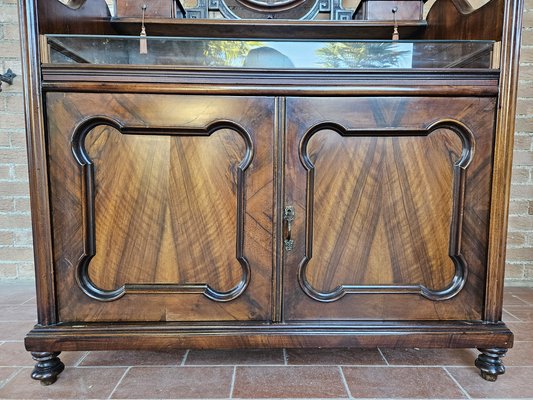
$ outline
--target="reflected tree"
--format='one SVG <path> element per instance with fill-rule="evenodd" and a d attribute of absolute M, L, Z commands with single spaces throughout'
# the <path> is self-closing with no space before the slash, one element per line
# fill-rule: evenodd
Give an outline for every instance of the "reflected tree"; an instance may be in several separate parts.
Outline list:
<path fill-rule="evenodd" d="M 262 43 L 258 41 L 250 41 L 230 40 L 226 41 L 218 40 L 212 40 L 207 42 L 204 51 L 204 57 L 205 55 L 207 65 L 216 66 L 236 66 L 234 67 L 242 66 L 243 61 L 248 54 L 250 50 L 262 46 Z"/>
<path fill-rule="evenodd" d="M 364 42 L 355 43 L 343 42 L 332 42 L 321 48 L 315 51 L 318 58 L 319 56 L 321 66 L 328 68 L 351 68 L 355 69 L 370 68 L 385 68 L 398 67 L 400 62 L 403 57 L 407 56 L 410 52 L 397 43 L 389 42 L 372 43 Z"/>

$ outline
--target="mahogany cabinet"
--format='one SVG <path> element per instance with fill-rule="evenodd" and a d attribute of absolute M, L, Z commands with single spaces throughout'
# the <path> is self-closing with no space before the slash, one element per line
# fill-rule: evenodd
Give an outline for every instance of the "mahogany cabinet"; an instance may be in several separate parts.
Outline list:
<path fill-rule="evenodd" d="M 277 347 L 475 347 L 482 352 L 475 362 L 485 379 L 494 380 L 505 371 L 501 359 L 514 340 L 510 331 L 501 320 L 506 230 L 516 89 L 521 1 L 494 0 L 476 11 L 462 11 L 454 0 L 438 0 L 425 22 L 405 22 L 399 27 L 409 40 L 390 42 L 391 21 L 257 21 L 257 32 L 249 31 L 250 21 L 196 21 L 191 38 L 169 38 L 194 25 L 190 20 L 158 19 L 149 20 L 148 54 L 139 54 L 139 36 L 120 36 L 140 22 L 111 17 L 102 0 L 71 7 L 55 0 L 22 0 L 21 7 L 26 105 L 37 285 L 38 323 L 24 341 L 37 363 L 31 377 L 51 385 L 64 367 L 58 356 L 61 351 L 78 350 Z M 308 66 L 280 44 L 262 36 L 270 25 L 299 35 L 299 54 L 322 61 Z M 478 20 L 497 14 L 501 20 L 493 32 L 473 27 Z M 204 39 L 228 27 L 242 33 L 243 39 Z M 360 41 L 316 40 L 346 34 L 350 30 L 361 36 Z M 355 63 L 352 51 L 367 52 Z"/>

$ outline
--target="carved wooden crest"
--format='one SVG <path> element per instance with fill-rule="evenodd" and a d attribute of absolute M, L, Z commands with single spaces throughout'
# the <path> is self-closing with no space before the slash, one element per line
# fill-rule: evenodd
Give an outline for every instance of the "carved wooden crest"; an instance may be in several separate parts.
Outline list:
<path fill-rule="evenodd" d="M 315 19 L 320 14 L 327 14 L 324 19 L 335 20 L 351 20 L 355 10 L 348 10 L 343 8 L 342 4 L 342 0 L 198 0 L 196 8 L 186 9 L 186 18 L 196 18 L 201 19 L 210 18 L 211 12 L 220 13 L 223 18 L 230 19 L 282 19 L 305 20 Z"/>

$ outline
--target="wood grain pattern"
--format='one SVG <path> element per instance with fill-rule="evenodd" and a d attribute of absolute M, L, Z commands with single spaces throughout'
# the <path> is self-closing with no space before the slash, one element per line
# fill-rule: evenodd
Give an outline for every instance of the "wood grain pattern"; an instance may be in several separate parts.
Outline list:
<path fill-rule="evenodd" d="M 36 0 L 20 0 L 19 5 L 19 13 L 20 19 L 22 60 L 24 65 L 23 74 L 23 81 L 26 137 L 27 143 L 32 226 L 34 257 L 36 277 L 36 295 L 38 306 L 37 315 L 39 324 L 47 325 L 58 323 L 56 304 L 55 284 L 53 262 L 52 237 L 47 160 L 45 156 L 46 150 L 45 118 L 43 113 L 44 105 L 41 89 L 39 34 Z"/>
<path fill-rule="evenodd" d="M 230 70 L 214 71 L 208 69 L 146 68 L 123 66 L 110 68 L 105 66 L 78 66 L 74 67 L 48 65 L 43 67 L 43 88 L 47 91 L 104 92 L 113 93 L 140 93 L 252 95 L 287 96 L 443 96 L 451 97 L 464 96 L 495 97 L 498 93 L 498 71 L 465 71 L 455 70 L 434 72 L 430 70 L 391 72 L 362 71 L 356 73 L 349 71 L 328 71 L 323 74 L 307 71 L 250 71 L 244 74 Z"/>
<path fill-rule="evenodd" d="M 112 34 L 115 32 L 110 23 L 110 12 L 105 0 L 88 0 L 84 2 L 77 8 L 72 8 L 57 0 L 33 0 L 33 8 L 38 14 L 39 34 Z"/>
<path fill-rule="evenodd" d="M 483 318 L 488 321 L 500 321 L 502 316 L 503 300 L 504 273 L 506 253 L 507 224 L 508 218 L 511 180 L 516 106 L 522 18 L 524 4 L 523 0 L 508 0 L 505 4 L 505 17 L 502 41 L 500 93 L 500 103 L 496 123 L 496 135 L 494 153 L 494 168 L 491 198 L 492 204 L 490 218 L 491 222 L 489 234 L 485 310 Z"/>
<path fill-rule="evenodd" d="M 217 19 L 207 20 L 185 19 L 165 19 L 147 18 L 146 23 L 146 29 L 151 35 L 162 36 L 243 38 L 267 38 L 346 39 L 391 39 L 393 21 L 330 21 L 318 20 L 314 21 L 265 19 L 259 20 L 227 20 Z M 112 26 L 120 34 L 138 35 L 141 28 L 141 18 L 117 18 L 110 22 Z M 400 35 L 403 39 L 419 37 L 427 26 L 425 21 L 416 20 L 416 21 L 398 21 Z"/>
<path fill-rule="evenodd" d="M 480 347 L 491 358 L 489 367 L 500 366 L 494 356 L 512 346 L 513 336 L 501 320 L 506 221 L 508 208 L 522 0 L 494 0 L 473 12 L 463 0 L 439 0 L 425 21 L 400 21 L 400 37 L 419 39 L 502 40 L 502 71 L 457 70 L 377 71 L 246 71 L 130 66 L 40 66 L 39 34 L 53 33 L 140 33 L 140 18 L 111 20 L 104 0 L 86 0 L 76 11 L 55 0 L 20 0 L 32 214 L 37 286 L 38 324 L 26 338 L 26 347 L 58 367 L 54 353 L 63 350 L 330 346 Z M 223 37 L 383 38 L 389 40 L 393 21 L 198 21 L 197 20 L 148 19 L 148 34 Z M 343 284 L 387 285 L 418 284 L 440 291 L 457 271 L 449 255 L 462 255 L 469 271 L 463 288 L 452 298 L 435 302 L 416 293 L 351 293 L 333 302 L 315 301 L 302 290 L 297 276 L 305 251 L 307 226 L 314 223 L 312 257 L 305 277 L 323 293 Z M 110 291 L 135 280 L 134 291 L 106 302 L 87 296 L 78 283 L 80 265 L 91 257 L 91 242 L 95 251 L 84 277 Z M 429 133 L 436 121 L 456 120 L 472 132 L 475 151 L 467 170 L 458 181 L 455 164 L 464 157 L 465 146 L 450 127 Z M 243 281 L 238 246 L 251 269 L 247 288 L 229 302 L 213 301 L 203 294 L 208 283 L 224 294 Z M 324 123 L 305 148 L 317 174 L 313 190 L 315 213 L 309 213 L 309 188 L 301 145 L 305 133 Z M 283 252 L 282 209 L 287 204 L 295 205 L 297 216 L 293 227 L 294 251 Z M 71 148 L 74 132 L 90 120 L 115 122 L 89 128 L 83 141 L 87 161 L 76 160 Z M 251 148 L 254 154 L 239 184 L 238 166 Z M 93 213 L 94 241 L 91 237 L 89 213 Z M 340 125 L 345 135 L 324 128 Z M 190 221 L 178 210 L 183 207 L 189 211 Z M 238 187 L 243 187 L 240 208 Z"/>
<path fill-rule="evenodd" d="M 431 40 L 489 40 L 500 41 L 502 38 L 502 32 L 504 20 L 504 9 L 505 3 L 511 3 L 517 0 L 494 0 L 490 1 L 483 6 L 475 10 L 470 5 L 467 0 L 438 0 L 430 10 L 427 16 L 428 30 L 427 28 L 420 38 Z"/>
<path fill-rule="evenodd" d="M 369 1 L 361 1 L 354 19 L 359 20 L 382 20 L 389 21 L 394 19 L 392 9 L 396 7 L 396 11 L 395 15 L 397 21 L 406 20 L 410 21 L 423 20 L 423 2 L 416 0 L 387 0 L 375 1 L 371 0 Z"/>
<path fill-rule="evenodd" d="M 106 301 L 116 299 L 127 293 L 148 292 L 202 293 L 214 301 L 228 301 L 237 297 L 245 290 L 250 278 L 249 262 L 243 255 L 243 211 L 245 192 L 245 173 L 254 155 L 250 136 L 238 126 L 230 123 L 219 123 L 200 130 L 172 128 L 121 127 L 111 120 L 96 118 L 84 121 L 75 131 L 72 139 L 73 153 L 81 167 L 84 197 L 85 253 L 78 266 L 78 279 L 87 295 Z M 192 282 L 207 282 L 213 279 L 226 289 L 217 290 L 207 283 L 187 283 Z M 226 246 L 221 246 L 220 237 L 227 238 Z M 220 266 L 228 267 L 222 273 L 216 269 Z M 123 168 L 117 171 L 116 164 Z"/>
<path fill-rule="evenodd" d="M 49 94 L 48 99 L 49 110 L 60 119 L 51 118 L 49 127 L 53 213 L 56 238 L 56 261 L 59 278 L 71 281 L 75 286 L 65 286 L 60 295 L 59 307 L 63 320 L 90 319 L 93 314 L 99 319 L 137 320 L 268 319 L 270 314 L 273 172 L 272 156 L 273 100 L 265 98 L 254 99 L 195 97 L 144 96 L 108 95 L 103 104 L 99 95 Z M 85 214 L 93 212 L 94 218 L 94 257 L 89 257 L 91 242 L 85 241 L 91 234 Z M 76 283 L 76 278 L 93 298 L 116 301 L 109 303 L 91 300 Z M 87 191 L 94 191 L 94 210 L 87 206 Z M 233 300 L 226 306 L 216 306 L 212 300 Z M 95 167 L 92 176 L 83 173 L 84 165 Z M 85 260 L 87 265 L 80 278 L 77 265 Z M 119 122 L 108 126 L 100 126 L 105 118 Z M 259 120 L 245 118 L 256 113 Z M 128 310 L 124 304 L 138 304 Z M 94 183 L 84 184 L 84 176 Z M 74 153 L 69 149 L 72 138 Z"/>
<path fill-rule="evenodd" d="M 482 311 L 481 296 L 485 269 L 490 183 L 490 158 L 493 134 L 494 99 L 457 99 L 452 102 L 436 98 L 353 98 L 335 102 L 332 98 L 312 99 L 288 98 L 287 103 L 287 174 L 285 182 L 286 203 L 295 206 L 297 216 L 294 228 L 295 251 L 285 252 L 285 315 L 287 320 L 336 318 L 423 319 L 479 319 Z M 457 191 L 459 180 L 453 178 L 454 165 L 470 151 L 460 135 L 447 129 L 437 130 L 428 136 L 415 136 L 414 132 L 426 129 L 441 119 L 453 119 L 461 122 L 472 132 L 475 149 L 463 183 L 465 189 L 463 201 Z M 450 255 L 459 248 L 469 271 L 463 290 L 458 292 L 462 285 L 456 286 L 454 298 L 436 303 L 420 296 L 420 290 L 403 286 L 410 283 L 420 283 L 435 290 L 446 288 L 453 281 L 454 267 Z M 331 126 L 334 121 L 346 131 L 353 129 L 353 133 L 344 137 L 333 131 L 319 129 L 308 145 L 309 156 L 315 164 L 316 184 L 310 186 L 306 179 L 306 170 L 301 151 L 306 135 L 316 126 Z M 306 295 L 296 280 L 306 253 L 311 255 L 306 276 L 313 288 L 327 292 L 317 298 L 324 301 L 342 299 L 328 304 L 320 303 Z M 465 214 L 461 229 L 454 231 L 462 223 L 454 221 L 453 201 L 459 208 L 454 215 Z M 343 297 L 338 286 L 343 284 L 356 285 L 345 291 L 353 293 Z M 306 244 L 306 225 L 312 228 L 312 242 Z M 309 213 L 310 198 L 318 209 Z M 429 104 L 432 111 L 429 115 L 424 111 Z M 314 185 L 315 193 L 309 192 Z"/>
<path fill-rule="evenodd" d="M 112 324 L 91 323 L 82 325 L 64 324 L 60 326 L 38 327 L 31 331 L 25 340 L 26 348 L 33 351 L 40 351 L 44 348 L 56 351 L 128 349 L 139 349 L 166 350 L 176 348 L 240 348 L 253 347 L 257 348 L 302 347 L 410 347 L 430 348 L 441 347 L 457 348 L 482 346 L 489 347 L 512 347 L 513 339 L 511 332 L 503 323 L 487 324 L 477 321 L 435 321 L 409 322 L 357 321 L 337 323 L 323 321 L 319 323 L 308 322 L 304 323 L 272 324 L 267 326 L 263 324 L 243 323 L 237 325 L 165 323 L 123 324 L 118 323 Z"/>
<path fill-rule="evenodd" d="M 301 141 L 300 156 L 307 173 L 306 255 L 300 263 L 298 277 L 303 290 L 312 298 L 319 301 L 335 301 L 349 293 L 408 293 L 419 294 L 432 300 L 444 300 L 455 296 L 465 284 L 468 267 L 461 252 L 462 220 L 466 174 L 474 152 L 474 142 L 472 134 L 465 126 L 455 121 L 438 121 L 426 131 L 409 131 L 397 130 L 347 131 L 342 127 L 323 124 L 308 131 Z M 349 269 L 339 268 L 338 265 L 350 265 Z"/>
<path fill-rule="evenodd" d="M 174 0 L 151 0 L 149 3 L 144 0 L 115 0 L 115 16 L 120 17 L 142 17 L 142 9 L 143 5 L 147 5 L 145 12 L 145 17 L 164 18 L 175 18 Z"/>

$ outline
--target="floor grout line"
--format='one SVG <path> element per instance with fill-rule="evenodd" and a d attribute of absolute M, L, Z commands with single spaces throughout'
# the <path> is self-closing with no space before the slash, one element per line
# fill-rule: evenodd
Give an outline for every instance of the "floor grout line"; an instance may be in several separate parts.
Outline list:
<path fill-rule="evenodd" d="M 473 368 L 472 364 L 462 364 L 432 365 L 414 365 L 400 364 L 396 365 L 368 364 L 338 364 L 332 363 L 330 364 L 303 364 L 287 365 L 293 368 L 303 368 L 310 367 L 314 368 L 321 367 L 336 368 L 334 367 L 353 368 L 429 368 L 433 369 L 438 368 Z M 229 367 L 278 368 L 287 367 L 283 364 L 237 364 L 189 364 L 182 367 L 186 368 L 199 368 L 214 367 L 212 368 Z M 130 367 L 139 368 L 178 368 L 182 366 L 179 365 L 169 364 L 144 365 L 140 364 L 136 365 L 127 364 L 123 365 L 83 365 L 71 366 L 71 368 L 89 369 L 92 368 L 126 368 Z M 526 365 L 524 366 L 509 366 L 506 368 L 533 368 L 533 365 Z M 33 366 L 27 365 L 21 367 L 30 368 Z M 0 366 L 1 367 L 11 367 L 9 366 Z"/>
<path fill-rule="evenodd" d="M 133 367 L 128 367 L 124 372 L 123 374 L 113 389 L 110 394 L 107 398 L 107 399 L 111 399 L 114 394 L 116 391 L 118 387 L 122 382 L 126 375 L 130 370 Z"/>
<path fill-rule="evenodd" d="M 7 385 L 10 382 L 24 370 L 24 368 L 20 367 L 19 368 L 19 369 L 12 373 L 5 381 L 3 385 L 0 385 L 0 389 L 1 389 Z"/>
<path fill-rule="evenodd" d="M 509 322 L 524 322 L 524 321 L 510 312 L 506 309 L 504 307 L 503 311 L 510 315 L 518 320 L 519 321 L 506 321 L 506 323 Z"/>
<path fill-rule="evenodd" d="M 388 361 L 384 355 L 381 349 L 378 347 L 377 349 L 381 356 L 385 362 L 388 367 L 390 365 Z"/>
<path fill-rule="evenodd" d="M 447 367 L 442 367 L 446 373 L 458 387 L 461 391 L 466 397 L 468 399 L 472 399 L 472 398 L 466 390 L 462 386 L 453 376 L 448 370 Z"/>
<path fill-rule="evenodd" d="M 0 339 L 1 342 L 6 343 L 24 343 L 24 341 L 22 340 L 6 339 Z"/>
<path fill-rule="evenodd" d="M 339 371 L 341 378 L 343 384 L 347 394 L 350 399 L 354 398 L 353 397 L 350 390 L 345 376 L 343 370 L 341 366 L 338 366 Z"/>
<path fill-rule="evenodd" d="M 89 354 L 90 353 L 88 350 L 86 353 L 81 356 L 77 363 L 73 366 L 77 367 L 81 366 L 80 365 L 85 359 Z"/>
<path fill-rule="evenodd" d="M 232 381 L 231 379 L 230 391 L 229 398 L 232 399 L 233 399 L 233 394 L 235 385 L 236 373 L 236 366 L 234 366 L 233 368 Z"/>
<path fill-rule="evenodd" d="M 32 297 L 20 304 L 21 305 L 25 305 L 29 302 L 35 300 L 36 300 L 36 296 L 34 296 Z"/>
<path fill-rule="evenodd" d="M 180 366 L 184 366 L 189 354 L 190 350 L 188 349 L 187 349 L 184 355 L 180 364 Z"/>
<path fill-rule="evenodd" d="M 33 325 L 37 324 L 37 318 L 33 318 L 35 319 L 0 319 L 0 323 L 7 323 L 5 322 L 12 323 L 24 323 L 33 324 Z"/>

